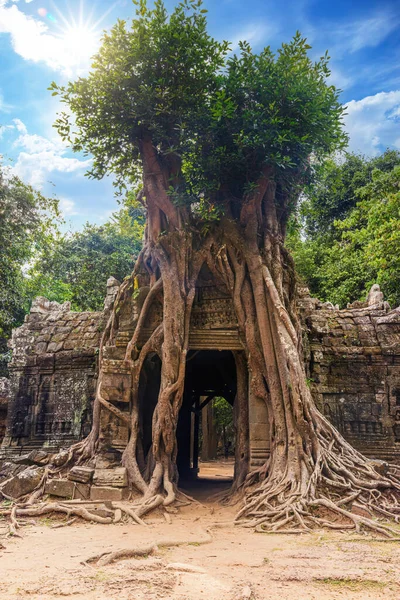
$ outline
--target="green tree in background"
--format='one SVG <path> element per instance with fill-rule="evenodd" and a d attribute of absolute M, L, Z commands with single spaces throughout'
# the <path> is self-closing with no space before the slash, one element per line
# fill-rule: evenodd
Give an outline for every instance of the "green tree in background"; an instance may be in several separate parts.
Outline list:
<path fill-rule="evenodd" d="M 400 164 L 400 151 L 388 150 L 384 153 L 376 157 L 370 158 L 354 153 L 346 153 L 344 160 L 332 158 L 316 169 L 318 174 L 313 184 L 307 191 L 307 200 L 301 204 L 301 213 L 304 223 L 304 227 L 307 238 L 314 240 L 320 239 L 323 234 L 335 238 L 340 237 L 340 233 L 335 226 L 335 221 L 344 219 L 355 206 L 358 201 L 357 191 L 372 181 L 372 174 L 375 169 L 385 172 L 390 172 L 396 165 Z"/>
<path fill-rule="evenodd" d="M 372 181 L 366 186 L 357 190 L 358 203 L 345 220 L 336 222 L 336 228 L 341 236 L 326 253 L 325 262 L 320 272 L 321 288 L 326 298 L 330 294 L 332 301 L 343 304 L 349 299 L 364 299 L 373 282 L 379 284 L 387 300 L 397 307 L 400 303 L 400 164 L 388 173 L 376 170 L 372 174 Z"/>
<path fill-rule="evenodd" d="M 6 363 L 8 359 L 7 346 L 7 340 L 11 333 L 11 329 L 22 322 L 29 300 L 25 284 L 26 280 L 25 273 L 29 263 L 55 236 L 59 220 L 58 201 L 46 198 L 29 186 L 25 184 L 17 177 L 7 177 L 6 171 L 0 165 L 0 322 L 0 374 L 4 374 Z"/>
<path fill-rule="evenodd" d="M 295 259 L 297 270 L 301 278 L 309 287 L 312 294 L 323 300 L 328 300 L 343 306 L 355 300 L 364 300 L 369 289 L 373 283 L 379 283 L 387 299 L 394 305 L 400 304 L 399 267 L 397 257 L 400 253 L 399 236 L 400 215 L 397 209 L 400 159 L 400 152 L 389 150 L 379 156 L 370 159 L 349 153 L 343 162 L 328 161 L 320 172 L 319 177 L 303 202 L 296 219 L 292 221 L 287 242 Z"/>
<path fill-rule="evenodd" d="M 107 280 L 111 275 L 121 281 L 130 274 L 141 247 L 144 227 L 144 214 L 130 206 L 126 206 L 115 213 L 108 222 L 101 226 L 86 224 L 82 231 L 59 237 L 36 261 L 28 273 L 27 286 L 30 298 L 40 295 L 61 302 L 71 300 L 73 310 L 101 310 L 103 306 Z"/>
<path fill-rule="evenodd" d="M 235 433 L 234 429 L 233 408 L 225 398 L 221 397 L 215 397 L 213 400 L 213 407 L 215 427 L 216 431 L 219 449 L 226 453 L 228 444 L 230 441 L 229 451 L 232 452 L 234 448 Z"/>

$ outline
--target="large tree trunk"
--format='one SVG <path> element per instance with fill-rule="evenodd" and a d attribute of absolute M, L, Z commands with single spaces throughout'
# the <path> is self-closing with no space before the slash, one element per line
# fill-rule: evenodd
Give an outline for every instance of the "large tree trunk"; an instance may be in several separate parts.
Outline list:
<path fill-rule="evenodd" d="M 389 536 L 393 534 L 386 526 L 376 524 L 372 519 L 357 516 L 347 509 L 355 501 L 373 514 L 389 516 L 400 513 L 397 501 L 400 484 L 393 474 L 382 475 L 376 472 L 369 461 L 350 446 L 317 409 L 307 385 L 301 349 L 300 327 L 295 313 L 295 285 L 293 264 L 283 245 L 286 222 L 286 200 L 281 190 L 278 197 L 273 171 L 266 169 L 251 193 L 244 197 L 237 218 L 237 200 L 223 196 L 224 216 L 207 236 L 201 236 L 198 225 L 187 209 L 174 206 L 166 191 L 171 181 L 179 177 L 179 167 L 168 165 L 159 156 L 147 138 L 143 143 L 144 193 L 148 214 L 146 241 L 133 275 L 122 286 L 102 341 L 101 358 L 104 345 L 112 343 L 118 324 L 118 309 L 128 293 L 139 268 L 145 268 L 150 278 L 150 287 L 137 319 L 134 333 L 126 352 L 126 363 L 132 372 L 130 439 L 123 456 L 131 484 L 143 493 L 146 503 L 161 497 L 165 506 L 174 501 L 177 489 L 176 457 L 177 453 L 176 428 L 183 395 L 186 355 L 188 350 L 190 317 L 198 274 L 204 262 L 226 285 L 231 294 L 244 345 L 244 360 L 238 353 L 235 357 L 238 375 L 238 387 L 236 403 L 236 466 L 233 490 L 250 486 L 244 505 L 238 515 L 238 521 L 250 526 L 275 530 L 294 526 L 302 530 L 323 524 L 333 527 L 338 516 L 348 525 L 358 529 L 362 525 Z M 149 477 L 138 466 L 140 427 L 138 394 L 140 374 L 146 357 L 150 352 L 157 352 L 162 360 L 161 383 L 158 401 L 153 417 L 152 448 L 147 458 Z M 248 474 L 248 422 L 247 377 L 253 394 L 267 404 L 271 453 L 269 460 L 257 473 Z M 100 410 L 110 410 L 121 419 L 127 418 L 102 398 L 101 360 L 93 430 L 88 439 L 74 448 L 72 453 L 86 458 L 96 452 Z M 163 322 L 141 348 L 137 345 L 150 305 L 161 295 L 163 305 Z M 317 508 L 323 508 L 324 518 L 315 514 Z M 278 218 L 277 205 L 282 210 Z"/>

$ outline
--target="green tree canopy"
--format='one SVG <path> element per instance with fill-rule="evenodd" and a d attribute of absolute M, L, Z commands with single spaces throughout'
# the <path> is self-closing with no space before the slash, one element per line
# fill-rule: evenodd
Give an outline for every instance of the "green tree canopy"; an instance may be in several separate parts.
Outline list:
<path fill-rule="evenodd" d="M 273 169 L 275 178 L 280 184 L 280 199 L 285 213 L 295 195 L 294 185 L 300 183 L 310 170 L 310 154 L 315 160 L 344 145 L 346 139 L 341 128 L 342 107 L 338 99 L 338 91 L 326 82 L 329 72 L 327 55 L 313 63 L 307 53 L 310 48 L 299 33 L 275 55 L 269 47 L 256 55 L 246 42 L 241 43 L 239 55 L 228 55 L 229 43 L 218 42 L 207 34 L 205 13 L 201 1 L 184 0 L 168 15 L 162 1 L 157 0 L 152 10 L 141 0 L 131 24 L 120 20 L 111 31 L 104 35 L 102 47 L 95 58 L 89 75 L 65 86 L 52 85 L 50 89 L 71 109 L 71 113 L 62 113 L 55 124 L 62 138 L 70 141 L 74 150 L 92 153 L 94 161 L 90 176 L 99 177 L 112 172 L 122 187 L 136 181 L 143 167 L 143 146 L 149 138 L 167 167 L 169 194 L 177 205 L 189 205 L 193 211 L 214 219 L 222 209 L 226 194 L 240 198 L 255 185 L 264 168 Z"/>
<path fill-rule="evenodd" d="M 38 295 L 60 302 L 70 300 L 74 310 L 102 310 L 108 277 L 113 276 L 120 280 L 129 275 L 142 244 L 144 221 L 143 210 L 129 194 L 123 207 L 102 226 L 86 225 L 82 231 L 71 234 L 61 234 L 60 229 L 61 220 L 57 200 L 46 198 L 31 187 L 25 184 L 17 177 L 9 177 L 4 169 L 0 169 L 0 238 L 1 242 L 0 261 L 0 374 L 6 374 L 6 365 L 9 358 L 7 344 L 12 328 L 20 325 L 29 309 L 32 299 Z"/>

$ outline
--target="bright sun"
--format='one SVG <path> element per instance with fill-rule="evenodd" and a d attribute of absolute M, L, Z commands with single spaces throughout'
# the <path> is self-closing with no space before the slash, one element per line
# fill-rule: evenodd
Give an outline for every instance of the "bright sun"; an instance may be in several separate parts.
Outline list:
<path fill-rule="evenodd" d="M 90 26 L 82 24 L 69 26 L 65 29 L 61 38 L 66 57 L 71 66 L 74 65 L 78 67 L 80 63 L 84 63 L 94 55 L 98 47 L 98 42 L 99 38 L 98 33 L 93 30 Z"/>
<path fill-rule="evenodd" d="M 85 72 L 90 66 L 91 59 L 98 49 L 100 44 L 101 33 L 100 24 L 114 8 L 115 4 L 111 4 L 95 23 L 93 17 L 94 9 L 90 15 L 84 15 L 83 0 L 81 0 L 78 13 L 73 14 L 69 10 L 66 15 L 54 5 L 54 15 L 44 8 L 39 8 L 37 11 L 40 17 L 47 22 L 48 28 L 47 39 L 51 39 L 51 57 L 64 71 L 69 76 L 78 75 Z"/>

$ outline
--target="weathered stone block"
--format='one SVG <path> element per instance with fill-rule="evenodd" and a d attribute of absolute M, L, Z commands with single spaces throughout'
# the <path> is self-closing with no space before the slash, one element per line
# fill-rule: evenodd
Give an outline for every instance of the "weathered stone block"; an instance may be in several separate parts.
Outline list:
<path fill-rule="evenodd" d="M 111 402 L 130 402 L 130 384 L 131 386 L 130 374 L 117 374 L 105 373 L 103 376 L 102 391 L 104 398 Z"/>
<path fill-rule="evenodd" d="M 54 367 L 54 355 L 52 354 L 46 353 L 48 354 L 43 354 L 38 356 L 37 358 L 37 362 L 38 366 L 39 367 L 43 369 L 53 369 Z"/>
<path fill-rule="evenodd" d="M 77 345 L 75 341 L 73 340 L 67 340 L 64 344 L 64 350 L 74 350 Z"/>
<path fill-rule="evenodd" d="M 96 469 L 94 473 L 93 480 L 94 484 L 99 486 L 116 487 L 126 487 L 128 484 L 127 473 L 126 468 L 122 467 L 111 469 Z"/>
<path fill-rule="evenodd" d="M 39 342 L 38 342 L 35 347 L 35 352 L 38 354 L 46 353 L 47 349 L 47 343 L 43 341 Z"/>
<path fill-rule="evenodd" d="M 88 484 L 75 482 L 74 499 L 89 500 L 90 498 L 90 485 Z"/>
<path fill-rule="evenodd" d="M 83 483 L 90 483 L 92 479 L 94 472 L 93 468 L 88 467 L 74 466 L 70 471 L 68 475 L 68 479 L 72 481 Z"/>
<path fill-rule="evenodd" d="M 34 491 L 34 490 L 39 484 L 42 478 L 45 469 L 38 467 L 29 467 L 19 473 L 6 482 L 4 484 L 1 489 L 7 496 L 14 498 L 18 498 Z"/>
<path fill-rule="evenodd" d="M 52 339 L 52 342 L 59 343 L 64 341 L 67 337 L 67 333 L 58 333 L 54 335 Z M 59 329 L 63 329 L 65 328 L 61 328 Z"/>
<path fill-rule="evenodd" d="M 48 346 L 48 352 L 53 353 L 55 353 L 61 351 L 63 347 L 63 343 L 59 342 L 61 343 L 50 342 Z"/>
<path fill-rule="evenodd" d="M 90 486 L 86 484 L 82 483 L 78 483 L 67 479 L 54 479 L 47 482 L 45 488 L 45 493 L 49 494 L 49 495 L 63 498 L 74 499 L 80 499 L 85 500 L 89 499 L 90 495 Z"/>
<path fill-rule="evenodd" d="M 13 462 L 0 462 L 0 484 L 11 477 L 16 475 L 26 469 L 26 465 L 18 465 Z"/>
<path fill-rule="evenodd" d="M 47 452 L 39 450 L 34 450 L 28 454 L 13 459 L 13 462 L 17 464 L 30 465 L 30 466 L 35 465 L 39 466 L 47 464 L 49 460 L 49 456 Z"/>
<path fill-rule="evenodd" d="M 72 498 L 74 493 L 74 489 L 75 487 L 74 482 L 67 479 L 52 479 L 47 482 L 45 486 L 45 493 L 55 496 L 65 498 Z"/>
<path fill-rule="evenodd" d="M 92 486 L 90 492 L 90 500 L 104 500 L 119 501 L 124 500 L 128 498 L 129 492 L 128 488 L 102 487 L 96 486 Z"/>

